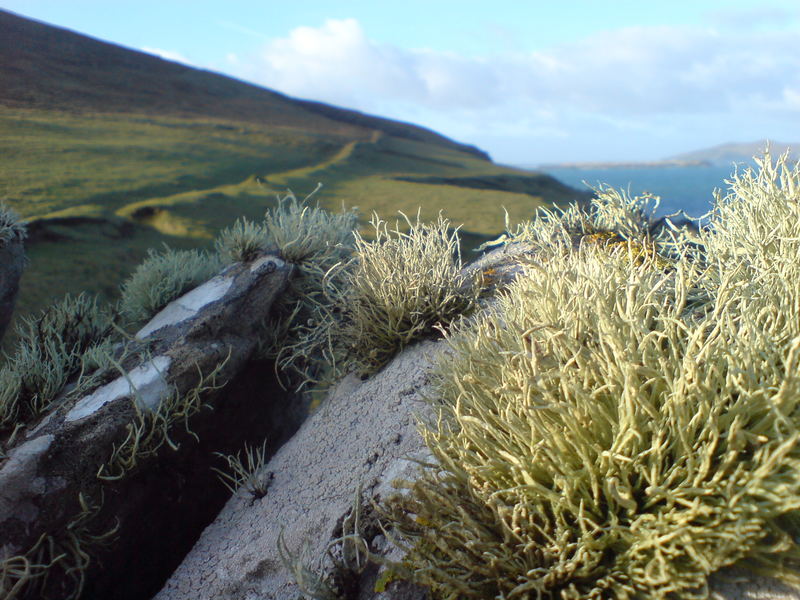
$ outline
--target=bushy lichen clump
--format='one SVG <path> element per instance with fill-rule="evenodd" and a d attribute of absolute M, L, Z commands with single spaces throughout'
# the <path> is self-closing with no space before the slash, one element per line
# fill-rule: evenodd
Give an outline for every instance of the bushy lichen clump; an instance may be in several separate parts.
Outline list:
<path fill-rule="evenodd" d="M 374 240 L 368 241 L 357 234 L 355 256 L 351 264 L 344 266 L 343 291 L 340 302 L 341 317 L 333 333 L 339 344 L 346 348 L 350 363 L 348 369 L 368 374 L 377 371 L 406 346 L 442 328 L 447 328 L 452 322 L 472 309 L 477 301 L 478 287 L 466 277 L 462 270 L 457 231 L 450 228 L 447 220 L 440 216 L 436 223 L 428 224 L 406 219 L 408 230 L 402 231 L 397 223 L 392 230 L 385 221 L 373 216 Z"/>
<path fill-rule="evenodd" d="M 14 211 L 9 208 L 2 202 L 0 202 L 0 247 L 16 239 L 24 239 L 26 235 L 26 229 L 25 225 Z"/>
<path fill-rule="evenodd" d="M 215 247 L 218 253 L 225 262 L 248 262 L 254 260 L 257 255 L 268 247 L 269 241 L 267 232 L 263 224 L 252 222 L 246 218 L 242 217 L 235 221 L 233 225 L 221 231 L 215 242 Z"/>
<path fill-rule="evenodd" d="M 455 320 L 475 307 L 479 291 L 478 286 L 462 272 L 457 233 L 449 228 L 449 222 L 442 217 L 433 225 L 407 219 L 405 231 L 397 223 L 393 229 L 375 215 L 371 222 L 375 236 L 369 241 L 356 232 L 352 257 L 331 267 L 321 280 L 323 302 L 317 304 L 310 320 L 293 343 L 284 347 L 285 355 L 294 363 L 305 357 L 314 357 L 314 362 L 328 369 L 328 378 L 334 378 L 349 372 L 368 375 L 376 372 L 401 350 L 413 342 L 432 335 L 438 335 Z"/>
<path fill-rule="evenodd" d="M 294 266 L 295 272 L 286 291 L 275 303 L 270 320 L 266 325 L 261 343 L 261 355 L 276 359 L 281 370 L 299 386 L 319 378 L 321 370 L 326 368 L 324 341 L 333 308 L 333 299 L 326 291 L 326 287 L 337 289 L 340 283 L 339 278 L 328 273 L 334 266 L 350 259 L 353 251 L 353 231 L 357 226 L 357 216 L 354 210 L 331 213 L 316 205 L 308 205 L 309 197 L 301 201 L 291 194 L 279 200 L 278 205 L 266 214 L 263 227 L 270 244 L 276 247 L 281 257 Z"/>
<path fill-rule="evenodd" d="M 82 294 L 76 297 L 68 296 L 36 317 L 23 320 L 17 331 L 19 341 L 14 353 L 0 371 L 0 431 L 27 422 L 49 410 L 61 391 L 70 379 L 81 373 L 88 372 L 97 366 L 98 352 L 112 330 L 112 318 L 109 312 L 99 307 L 95 298 Z"/>
<path fill-rule="evenodd" d="M 657 256 L 660 266 L 667 266 L 669 260 L 681 256 L 689 241 L 696 239 L 692 227 L 674 225 L 672 218 L 679 217 L 681 213 L 656 221 L 653 217 L 660 201 L 658 197 L 647 194 L 640 196 L 632 196 L 626 192 L 602 185 L 594 189 L 595 194 L 587 208 L 573 203 L 568 208 L 540 209 L 535 220 L 518 225 L 514 231 L 500 239 L 513 243 L 523 243 L 532 248 L 541 258 L 573 249 L 580 243 L 602 245 L 615 252 L 622 251 L 640 258 Z"/>
<path fill-rule="evenodd" d="M 271 321 L 266 325 L 262 353 L 276 359 L 282 372 L 292 374 L 299 385 L 327 380 L 351 371 L 367 374 L 375 372 L 400 350 L 412 342 L 436 331 L 473 307 L 478 291 L 462 274 L 457 235 L 443 217 L 432 225 L 406 219 L 408 229 L 403 232 L 397 224 L 393 230 L 375 215 L 372 221 L 374 237 L 368 241 L 355 231 L 357 223 L 355 211 L 333 214 L 290 195 L 280 201 L 276 208 L 268 212 L 263 225 L 238 228 L 251 234 L 236 237 L 250 240 L 239 247 L 275 247 L 283 258 L 295 265 L 296 273 L 288 289 L 275 304 Z M 224 239 L 233 239 L 232 233 Z"/>
<path fill-rule="evenodd" d="M 781 158 L 776 167 L 766 155 L 757 170 L 734 175 L 728 197 L 718 199 L 710 227 L 700 232 L 698 245 L 673 239 L 670 264 L 584 243 L 529 266 L 496 305 L 452 335 L 437 374 L 438 417 L 424 428 L 424 436 L 439 464 L 427 469 L 397 513 L 398 526 L 412 544 L 408 560 L 418 579 L 442 598 L 706 598 L 708 574 L 734 563 L 799 582 L 800 552 L 800 267 L 800 172 Z M 531 230 L 542 240 L 567 233 L 569 224 L 552 217 L 532 224 Z"/>
<path fill-rule="evenodd" d="M 133 324 L 142 323 L 154 316 L 168 303 L 214 276 L 221 269 L 222 263 L 218 255 L 196 250 L 179 251 L 165 247 L 161 252 L 150 250 L 147 257 L 136 269 L 129 279 L 123 284 L 120 303 L 120 313 Z"/>

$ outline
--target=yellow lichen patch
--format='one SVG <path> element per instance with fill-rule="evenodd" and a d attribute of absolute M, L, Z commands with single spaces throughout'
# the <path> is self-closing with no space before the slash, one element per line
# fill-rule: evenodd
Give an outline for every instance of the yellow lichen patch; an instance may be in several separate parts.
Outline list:
<path fill-rule="evenodd" d="M 648 240 L 626 239 L 612 230 L 583 235 L 579 239 L 579 244 L 591 244 L 602 248 L 610 253 L 626 255 L 638 265 L 649 264 L 655 268 L 664 269 L 672 267 L 675 263 L 659 254 L 657 245 L 653 242 Z"/>
<path fill-rule="evenodd" d="M 479 283 L 482 288 L 486 288 L 494 286 L 498 280 L 500 276 L 496 268 L 488 268 L 480 271 L 480 279 Z"/>

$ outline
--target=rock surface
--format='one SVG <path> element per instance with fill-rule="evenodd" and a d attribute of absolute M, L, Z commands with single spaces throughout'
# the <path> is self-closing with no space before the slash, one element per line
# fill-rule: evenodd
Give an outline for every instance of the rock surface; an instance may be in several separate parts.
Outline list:
<path fill-rule="evenodd" d="M 392 480 L 412 477 L 417 465 L 407 457 L 425 458 L 429 454 L 416 430 L 416 414 L 428 409 L 421 397 L 427 387 L 431 360 L 441 349 L 441 344 L 426 342 L 407 349 L 377 375 L 365 382 L 349 375 L 336 386 L 320 408 L 274 456 L 264 470 L 275 475 L 266 497 L 255 501 L 243 491 L 233 497 L 212 525 L 206 531 L 161 592 L 156 596 L 156 600 L 257 600 L 283 600 L 300 597 L 301 591 L 277 551 L 280 534 L 290 552 L 303 554 L 303 563 L 313 565 L 324 557 L 331 542 L 342 535 L 342 524 L 353 508 L 355 494 L 363 494 L 362 507 L 369 507 L 369 499 L 390 493 Z M 366 539 L 378 538 L 378 531 L 365 531 Z M 330 561 L 322 561 L 322 571 L 330 569 Z"/>
<path fill-rule="evenodd" d="M 41 597 L 63 598 L 82 584 L 79 578 L 87 574 L 87 597 L 142 598 L 157 592 L 167 572 L 153 588 L 152 580 L 169 560 L 179 559 L 191 545 L 180 550 L 181 528 L 203 527 L 213 515 L 200 516 L 209 507 L 217 512 L 226 494 L 209 469 L 211 451 L 239 449 L 249 433 L 260 441 L 266 434 L 265 414 L 283 422 L 273 438 L 287 437 L 299 426 L 300 414 L 286 403 L 289 395 L 270 385 L 274 372 L 261 373 L 261 387 L 269 396 L 238 401 L 218 392 L 227 381 L 235 388 L 238 374 L 247 367 L 258 340 L 258 324 L 266 318 L 274 301 L 285 288 L 292 269 L 279 258 L 266 255 L 252 264 L 234 264 L 215 278 L 225 282 L 222 294 L 217 280 L 210 294 L 191 292 L 164 308 L 140 334 L 133 353 L 120 365 L 126 371 L 78 400 L 65 402 L 41 420 L 6 441 L 7 456 L 0 461 L 0 561 L 16 556 L 41 563 L 67 553 L 48 573 L 48 585 Z M 156 431 L 151 441 L 165 440 L 157 452 L 140 454 L 133 464 L 111 460 L 137 424 L 148 424 L 139 450 L 148 449 L 147 432 Z M 46 547 L 52 556 L 34 556 L 30 549 Z M 185 406 L 169 404 L 175 399 L 195 399 Z M 92 537 L 102 535 L 105 547 L 93 545 Z M 159 421 L 154 415 L 168 415 L 174 422 Z M 90 560 L 97 555 L 105 556 L 103 561 Z"/>
<path fill-rule="evenodd" d="M 6 243 L 0 242 L 0 341 L 2 339 L 12 316 L 19 288 L 19 284 L 25 264 L 25 256 L 22 236 L 17 236 Z"/>
<path fill-rule="evenodd" d="M 756 576 L 737 569 L 728 569 L 715 574 L 710 578 L 711 598 L 715 600 L 795 600 L 800 598 L 800 590 L 775 579 Z"/>

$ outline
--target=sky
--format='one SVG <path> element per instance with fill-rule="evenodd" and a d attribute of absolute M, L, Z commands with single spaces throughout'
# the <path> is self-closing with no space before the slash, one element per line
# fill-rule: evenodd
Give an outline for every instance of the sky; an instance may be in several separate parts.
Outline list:
<path fill-rule="evenodd" d="M 555 162 L 655 160 L 727 142 L 747 142 L 762 139 L 800 144 L 800 1 L 789 0 L 371 0 L 0 0 L 3 9 L 101 39 L 242 79 L 288 94 L 426 126 L 458 141 L 473 144 L 489 152 L 496 162 L 531 166 Z"/>

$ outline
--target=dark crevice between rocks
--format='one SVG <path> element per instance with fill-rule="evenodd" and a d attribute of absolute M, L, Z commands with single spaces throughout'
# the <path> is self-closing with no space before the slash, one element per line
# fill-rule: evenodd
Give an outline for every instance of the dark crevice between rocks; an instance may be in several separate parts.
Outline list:
<path fill-rule="evenodd" d="M 291 437 L 307 415 L 307 402 L 305 398 L 283 390 L 277 382 L 273 361 L 252 361 L 232 382 L 225 386 L 216 400 L 214 410 L 205 409 L 192 420 L 192 429 L 200 437 L 199 442 L 177 425 L 170 437 L 182 446 L 179 454 L 166 446 L 123 479 L 105 485 L 105 507 L 125 507 L 125 514 L 102 509 L 92 526 L 92 533 L 107 531 L 114 527 L 117 517 L 122 525 L 115 535 L 116 542 L 91 550 L 92 562 L 86 573 L 86 581 L 82 599 L 142 600 L 150 598 L 157 593 L 223 507 L 231 495 L 210 467 L 224 467 L 224 462 L 213 453 L 235 454 L 246 445 L 260 446 L 266 438 L 269 457 Z"/>

